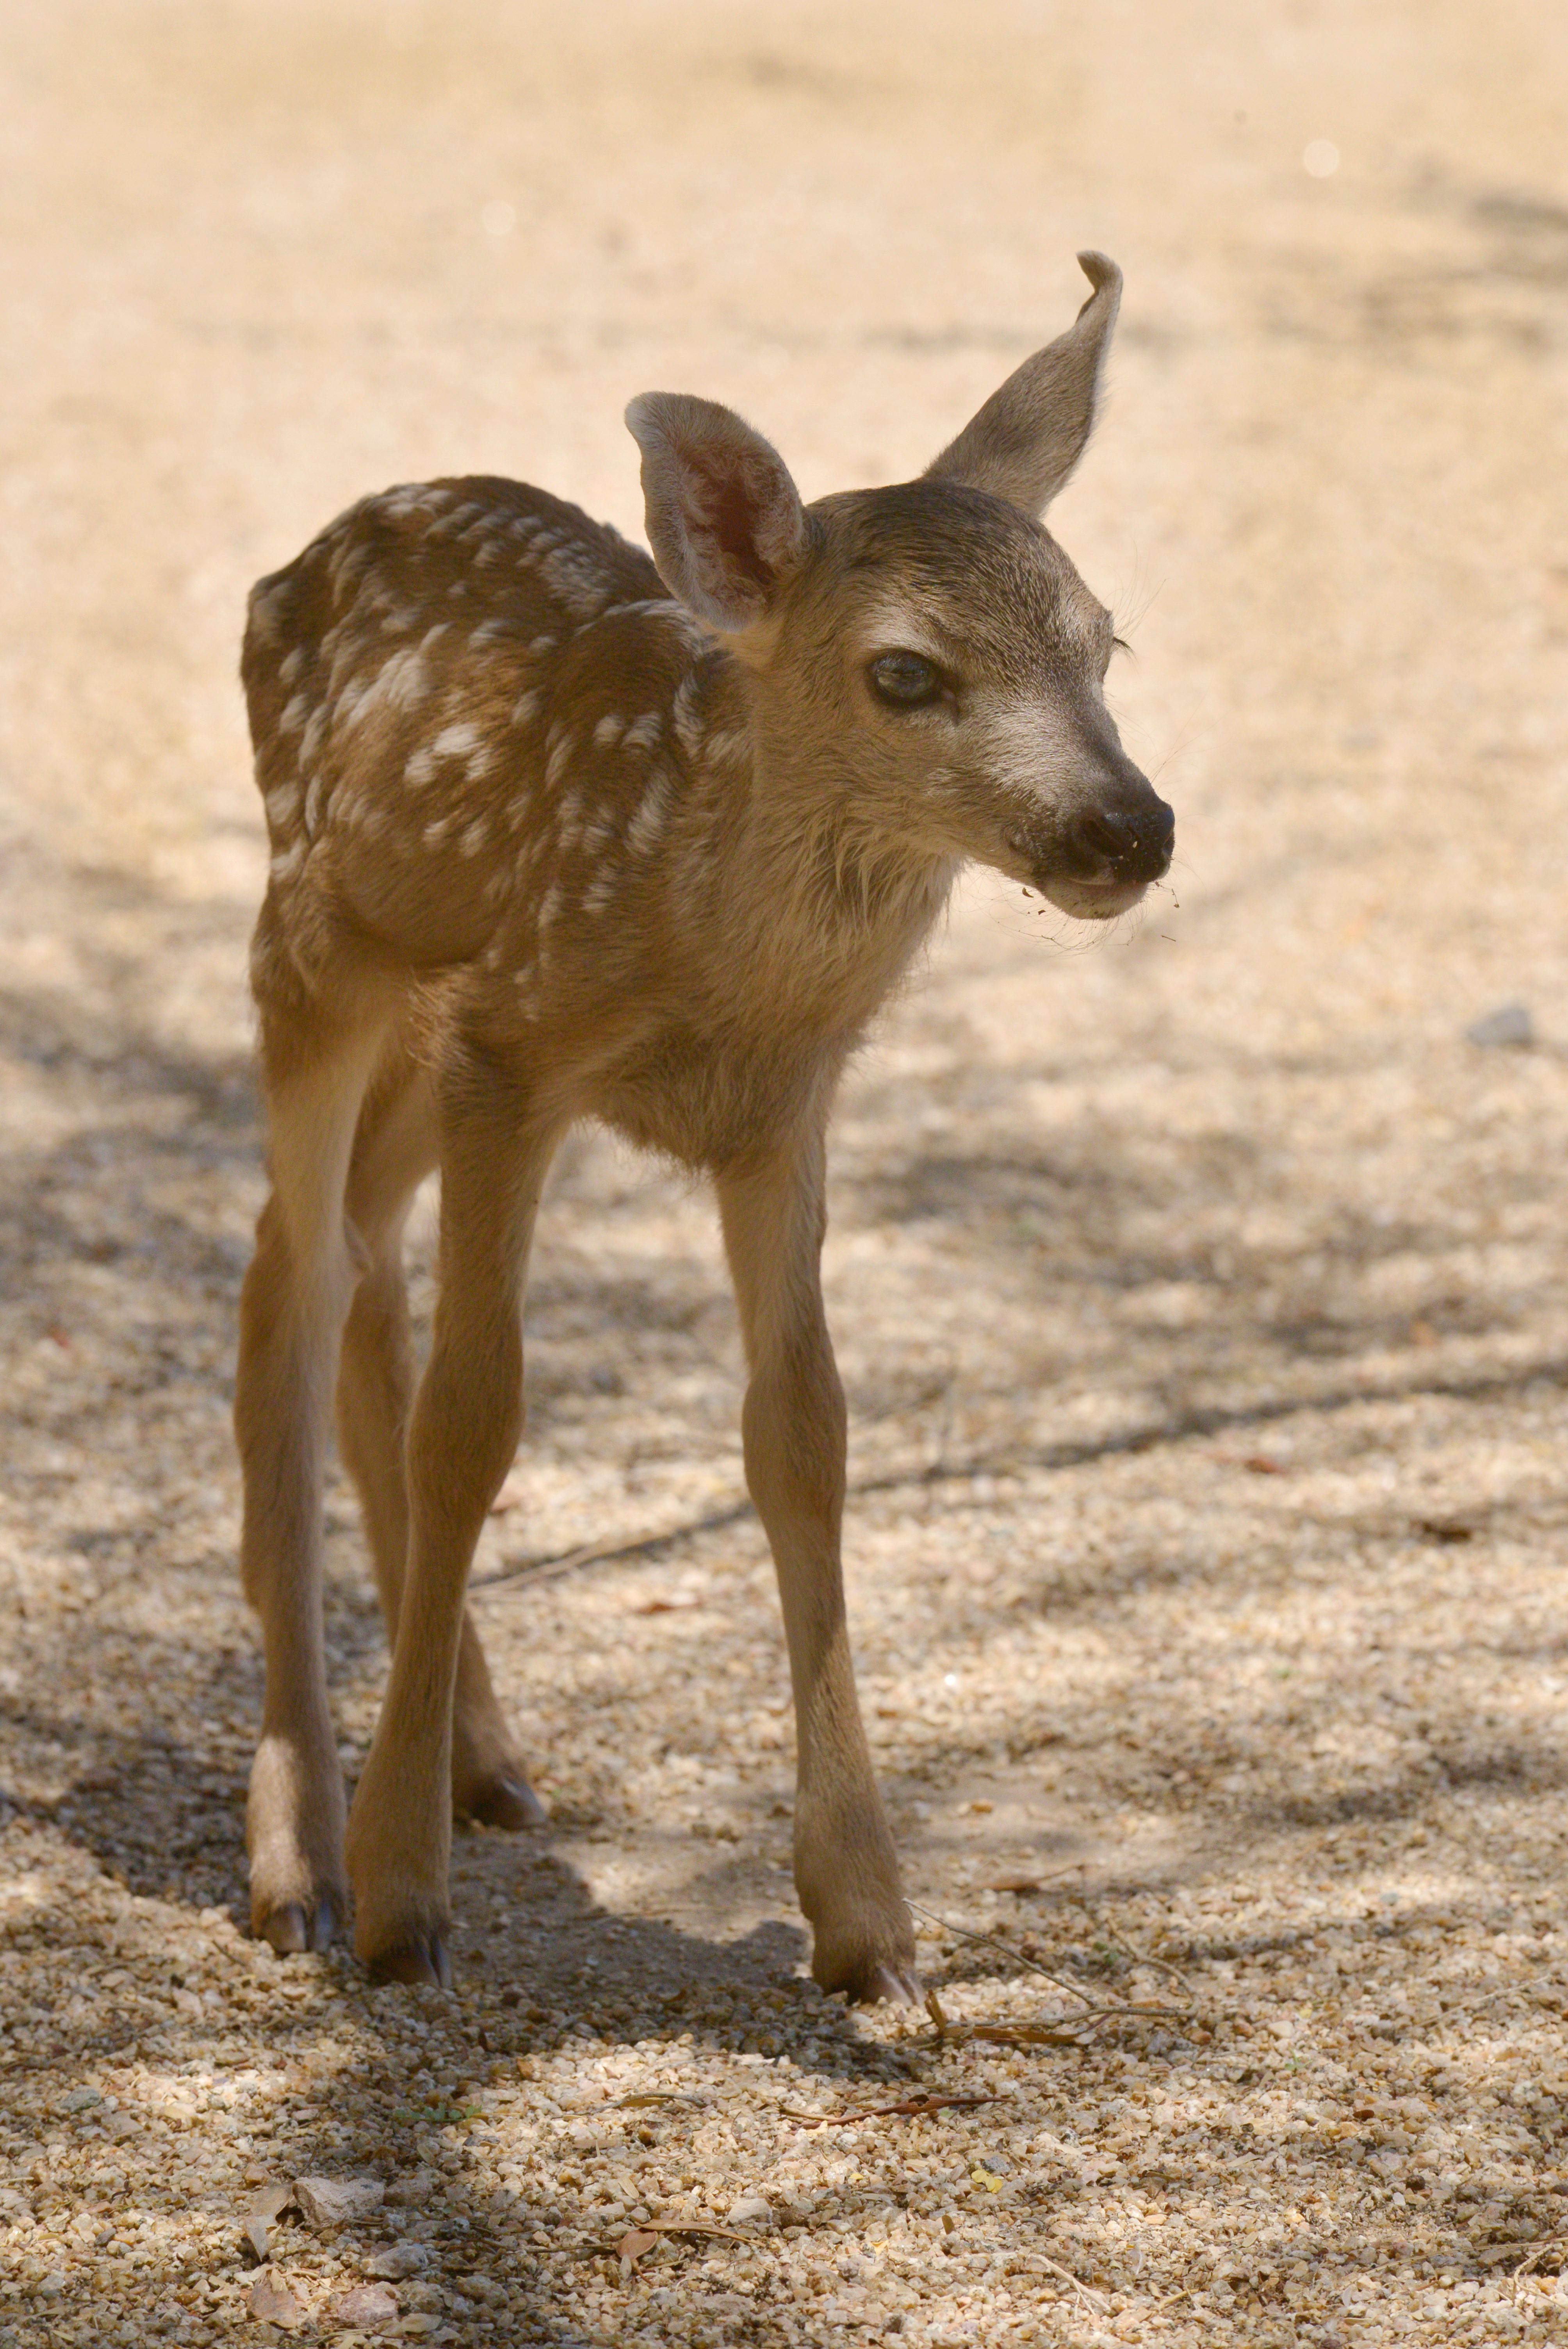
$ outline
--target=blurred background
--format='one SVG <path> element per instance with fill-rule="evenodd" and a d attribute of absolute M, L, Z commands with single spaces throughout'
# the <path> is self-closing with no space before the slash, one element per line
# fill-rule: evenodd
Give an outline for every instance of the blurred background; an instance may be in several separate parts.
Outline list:
<path fill-rule="evenodd" d="M 1561 1880 L 1568 1131 L 1568 16 L 1534 0 L 583 0 L 575 8 L 439 0 L 7 0 L 0 47 L 0 1537 L 13 1609 L 0 1770 L 43 1907 L 90 1880 L 181 1911 L 243 1900 L 239 1806 L 258 1694 L 253 1637 L 232 1582 L 238 1491 L 227 1429 L 234 1300 L 262 1190 L 243 965 L 265 860 L 234 669 L 245 590 L 361 492 L 400 480 L 489 470 L 532 480 L 642 534 L 627 397 L 683 388 L 733 402 L 782 449 L 807 495 L 915 473 L 1010 368 L 1075 314 L 1080 245 L 1114 254 L 1127 287 L 1102 429 L 1051 523 L 1132 645 L 1112 678 L 1127 744 L 1178 810 L 1177 864 L 1140 917 L 1091 937 L 982 874 L 845 1092 L 828 1274 L 855 1428 L 851 1579 L 874 1737 L 921 1897 L 981 1921 L 1013 1913 L 986 1886 L 1031 1870 L 1236 1915 L 1408 1899 L 1460 1940 L 1484 1915 L 1546 1915 Z M 707 1200 L 589 1138 L 570 1152 L 540 1238 L 521 1497 L 485 1537 L 483 1619 L 584 1896 L 712 1938 L 794 1915 L 781 1859 L 789 1741 L 767 1555 L 737 1501 L 738 1359 Z M 331 1608 L 349 1769 L 373 1720 L 382 1651 L 339 1492 Z M 519 1579 L 530 1560 L 698 1526 L 662 1549 L 559 1583 Z M 1380 1961 L 1405 2014 L 1439 1960 L 1390 1942 Z M 1475 2073 L 1526 2058 L 1501 2023 Z M 735 1848 L 690 1841 L 696 1801 Z M 492 1837 L 465 1867 L 521 1865 Z"/>

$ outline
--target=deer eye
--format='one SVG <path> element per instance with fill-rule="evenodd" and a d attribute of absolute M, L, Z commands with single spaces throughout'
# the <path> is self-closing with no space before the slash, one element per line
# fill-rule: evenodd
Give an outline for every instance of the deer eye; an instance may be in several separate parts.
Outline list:
<path fill-rule="evenodd" d="M 868 675 L 874 694 L 889 707 L 906 709 L 926 706 L 939 698 L 944 690 L 942 674 L 933 662 L 913 652 L 898 651 L 880 656 L 870 664 Z"/>

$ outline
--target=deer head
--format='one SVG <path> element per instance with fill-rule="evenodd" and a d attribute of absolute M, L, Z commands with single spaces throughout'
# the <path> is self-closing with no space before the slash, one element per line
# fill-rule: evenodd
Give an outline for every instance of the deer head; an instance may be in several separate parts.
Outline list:
<path fill-rule="evenodd" d="M 650 544 L 664 583 L 734 654 L 746 679 L 764 785 L 830 811 L 837 832 L 870 856 L 916 855 L 936 864 L 975 859 L 1035 887 L 1067 914 L 1101 920 L 1128 910 L 1170 865 L 1174 817 L 1123 751 L 1104 697 L 1104 678 L 1116 642 L 1112 621 L 1039 519 L 1074 471 L 1092 432 L 1121 274 L 1103 254 L 1078 256 L 1094 290 L 1070 329 L 1016 369 L 917 481 L 804 504 L 780 456 L 730 409 L 686 396 L 649 393 L 632 402 L 626 420 L 641 446 Z"/>

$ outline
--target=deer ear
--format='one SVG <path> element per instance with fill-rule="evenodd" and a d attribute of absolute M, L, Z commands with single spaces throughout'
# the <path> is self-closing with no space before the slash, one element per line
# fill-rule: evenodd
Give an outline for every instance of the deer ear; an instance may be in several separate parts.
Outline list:
<path fill-rule="evenodd" d="M 641 450 L 647 531 L 655 562 L 666 586 L 700 618 L 721 631 L 737 632 L 765 615 L 780 583 L 797 567 L 806 550 L 808 524 L 796 486 L 778 452 L 735 413 L 720 405 L 686 395 L 647 393 L 631 401 L 625 419 Z"/>
<path fill-rule="evenodd" d="M 961 433 L 926 469 L 926 478 L 952 481 L 995 494 L 1034 516 L 1041 515 L 1074 471 L 1093 430 L 1104 361 L 1119 302 L 1122 277 L 1116 264 L 1099 253 L 1085 252 L 1077 256 L 1094 290 L 1069 330 L 1024 363 L 985 403 Z"/>

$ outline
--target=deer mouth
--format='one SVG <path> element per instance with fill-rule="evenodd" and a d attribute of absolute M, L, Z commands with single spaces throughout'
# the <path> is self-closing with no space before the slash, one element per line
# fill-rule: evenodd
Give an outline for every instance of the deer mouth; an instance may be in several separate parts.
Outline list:
<path fill-rule="evenodd" d="M 1079 919 L 1109 920 L 1132 909 L 1144 897 L 1149 883 L 1111 878 L 1094 881 L 1055 874 L 1036 876 L 1035 886 L 1057 910 Z"/>

